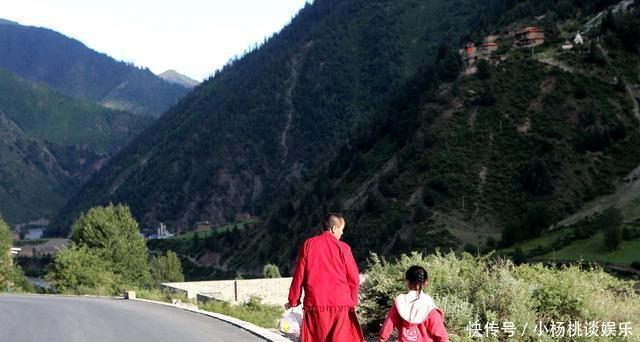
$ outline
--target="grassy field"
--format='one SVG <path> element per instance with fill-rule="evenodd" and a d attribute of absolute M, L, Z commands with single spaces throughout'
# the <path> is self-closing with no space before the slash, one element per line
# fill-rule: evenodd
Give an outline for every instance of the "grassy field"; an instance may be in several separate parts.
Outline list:
<path fill-rule="evenodd" d="M 502 249 L 498 250 L 498 254 L 509 254 L 513 253 L 516 248 L 521 248 L 525 252 L 531 251 L 539 246 L 545 246 L 550 245 L 557 239 L 568 233 L 571 229 L 562 229 L 547 233 L 537 238 L 532 239 L 521 242 L 507 248 Z"/>
<path fill-rule="evenodd" d="M 628 241 L 623 241 L 617 250 L 612 252 L 605 247 L 603 232 L 599 232 L 590 238 L 577 240 L 570 244 L 559 249 L 540 256 L 534 256 L 535 258 L 566 260 L 571 260 L 598 261 L 629 265 L 634 261 L 640 261 L 640 239 L 635 239 Z M 562 229 L 551 232 L 545 234 L 540 237 L 522 242 L 505 249 L 501 249 L 496 252 L 500 255 L 511 255 L 516 248 L 521 248 L 527 255 L 533 250 L 540 246 L 544 247 L 552 245 L 556 240 L 569 233 L 570 229 Z"/>
<path fill-rule="evenodd" d="M 601 231 L 591 238 L 577 241 L 559 250 L 544 255 L 543 258 L 550 259 L 578 260 L 593 261 L 601 261 L 619 264 L 629 265 L 634 261 L 640 261 L 640 239 L 636 239 L 629 241 L 623 241 L 617 250 L 613 252 L 606 248 L 604 242 L 604 234 Z"/>

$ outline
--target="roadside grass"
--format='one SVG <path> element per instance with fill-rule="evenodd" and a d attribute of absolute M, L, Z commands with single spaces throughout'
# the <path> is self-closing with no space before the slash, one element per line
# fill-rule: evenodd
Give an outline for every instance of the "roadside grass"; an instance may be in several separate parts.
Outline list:
<path fill-rule="evenodd" d="M 249 322 L 261 327 L 269 329 L 277 328 L 277 322 L 281 317 L 285 309 L 279 306 L 262 304 L 260 297 L 252 297 L 249 301 L 236 305 L 221 301 L 213 300 L 203 303 L 199 303 L 199 308 L 208 311 L 218 313 L 237 318 L 241 320 Z"/>
<path fill-rule="evenodd" d="M 164 290 L 166 291 L 156 289 L 138 289 L 136 292 L 137 299 L 138 298 L 157 301 L 169 303 L 173 303 L 173 300 L 179 300 L 184 303 L 194 303 L 194 301 L 190 299 L 184 294 L 179 294 Z"/>
<path fill-rule="evenodd" d="M 169 303 L 173 303 L 174 300 L 179 300 L 183 303 L 197 304 L 199 309 L 229 316 L 251 323 L 264 328 L 271 329 L 277 328 L 277 323 L 285 310 L 279 306 L 262 304 L 260 297 L 251 297 L 249 301 L 237 305 L 222 301 L 215 300 L 211 300 L 205 303 L 197 303 L 193 300 L 186 297 L 185 295 L 157 289 L 137 289 L 136 294 L 137 298 Z"/>

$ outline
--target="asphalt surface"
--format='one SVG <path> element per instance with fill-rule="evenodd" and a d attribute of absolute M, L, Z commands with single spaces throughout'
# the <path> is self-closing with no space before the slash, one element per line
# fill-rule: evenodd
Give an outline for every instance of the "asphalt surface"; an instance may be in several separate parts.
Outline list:
<path fill-rule="evenodd" d="M 105 342 L 119 341 L 152 342 L 165 341 L 169 342 L 222 341 L 230 341 L 239 342 L 264 340 L 238 327 L 210 317 L 170 307 L 149 303 L 116 299 L 79 297 L 8 295 L 0 295 L 0 341 L 33 342 Z"/>

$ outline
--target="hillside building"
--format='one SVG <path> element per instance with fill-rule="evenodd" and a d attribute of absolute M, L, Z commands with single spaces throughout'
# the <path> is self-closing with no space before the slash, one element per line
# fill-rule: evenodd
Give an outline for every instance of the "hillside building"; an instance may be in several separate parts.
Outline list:
<path fill-rule="evenodd" d="M 203 232 L 210 231 L 213 227 L 212 223 L 209 221 L 200 221 L 195 223 L 195 232 Z"/>
<path fill-rule="evenodd" d="M 491 34 L 492 35 L 485 36 L 484 39 L 484 43 L 493 43 L 497 41 L 500 37 L 499 35 Z"/>
<path fill-rule="evenodd" d="M 467 43 L 464 49 L 460 49 L 459 53 L 465 65 L 465 68 L 463 72 L 466 75 L 474 75 L 477 71 L 477 62 L 480 60 L 484 60 L 490 62 L 497 63 L 504 60 L 503 56 L 496 55 L 495 53 L 499 48 L 499 44 L 495 42 L 500 38 L 498 35 L 489 35 L 484 38 L 484 42 L 478 47 L 473 43 Z"/>
<path fill-rule="evenodd" d="M 490 57 L 492 53 L 498 50 L 499 46 L 497 43 L 493 42 L 484 42 L 480 47 L 480 57 L 486 57 L 484 58 Z"/>
<path fill-rule="evenodd" d="M 167 229 L 166 225 L 165 224 L 161 222 L 159 225 L 159 227 L 157 229 L 157 239 L 165 239 L 173 236 Z"/>
<path fill-rule="evenodd" d="M 543 30 L 537 27 L 530 26 L 516 33 L 514 39 L 513 43 L 515 47 L 532 47 L 540 45 L 545 42 L 545 35 Z"/>
<path fill-rule="evenodd" d="M 251 215 L 247 212 L 239 212 L 235 214 L 235 222 L 241 222 L 251 220 Z"/>
<path fill-rule="evenodd" d="M 34 240 L 41 239 L 44 233 L 44 228 L 38 228 L 34 229 L 30 229 L 28 230 L 26 235 L 25 236 L 25 240 Z"/>

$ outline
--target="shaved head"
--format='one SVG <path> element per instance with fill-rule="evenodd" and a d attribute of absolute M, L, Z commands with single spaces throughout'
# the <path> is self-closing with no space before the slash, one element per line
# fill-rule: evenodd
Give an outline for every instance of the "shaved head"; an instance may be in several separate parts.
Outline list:
<path fill-rule="evenodd" d="M 344 218 L 339 214 L 335 213 L 329 213 L 324 218 L 322 223 L 322 227 L 324 231 L 329 231 L 332 227 L 336 226 L 340 226 L 344 224 L 345 222 Z"/>

